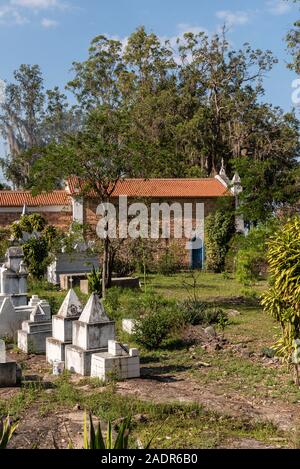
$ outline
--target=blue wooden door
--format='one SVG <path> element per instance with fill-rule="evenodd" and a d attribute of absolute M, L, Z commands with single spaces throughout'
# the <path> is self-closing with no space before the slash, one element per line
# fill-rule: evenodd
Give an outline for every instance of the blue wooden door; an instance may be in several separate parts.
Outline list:
<path fill-rule="evenodd" d="M 192 269 L 202 269 L 203 267 L 203 243 L 201 239 L 196 239 L 195 237 L 192 241 L 191 246 L 191 265 Z"/>

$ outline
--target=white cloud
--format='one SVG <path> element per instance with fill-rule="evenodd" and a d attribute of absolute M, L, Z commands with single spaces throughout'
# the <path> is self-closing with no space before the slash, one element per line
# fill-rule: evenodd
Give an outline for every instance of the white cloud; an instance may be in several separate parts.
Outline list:
<path fill-rule="evenodd" d="M 53 28 L 57 27 L 59 23 L 57 21 L 47 18 L 43 18 L 41 22 L 41 25 L 45 28 Z"/>
<path fill-rule="evenodd" d="M 4 24 L 11 25 L 13 24 L 22 25 L 29 22 L 27 18 L 20 13 L 17 9 L 8 4 L 0 7 L 0 24 Z"/>
<path fill-rule="evenodd" d="M 269 12 L 274 15 L 282 15 L 288 13 L 291 9 L 291 5 L 285 0 L 268 0 L 266 4 Z"/>
<path fill-rule="evenodd" d="M 238 25 L 242 25 L 247 24 L 250 20 L 250 16 L 248 12 L 242 11 L 235 11 L 225 10 L 221 10 L 216 12 L 216 17 L 224 21 L 226 25 L 230 27 Z"/>
<path fill-rule="evenodd" d="M 59 8 L 63 5 L 57 0 L 11 0 L 10 2 L 12 6 L 13 5 L 20 7 L 32 9 L 36 10 L 43 9 L 55 8 Z"/>

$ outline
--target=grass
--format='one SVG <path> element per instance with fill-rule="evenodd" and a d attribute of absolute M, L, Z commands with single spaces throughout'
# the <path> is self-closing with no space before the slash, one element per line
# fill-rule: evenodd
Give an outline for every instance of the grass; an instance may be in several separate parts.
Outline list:
<path fill-rule="evenodd" d="M 114 385 L 107 386 L 101 393 L 93 391 L 87 395 L 71 382 L 70 374 L 66 373 L 57 379 L 50 395 L 41 386 L 32 386 L 28 388 L 23 388 L 19 394 L 0 408 L 3 415 L 8 414 L 15 418 L 20 418 L 35 401 L 38 405 L 41 418 L 46 418 L 50 414 L 63 409 L 70 409 L 76 404 L 80 404 L 81 408 L 90 411 L 102 421 L 118 421 L 125 416 L 133 416 L 132 431 L 130 441 L 130 448 L 136 448 L 138 439 L 145 446 L 153 437 L 152 448 L 212 448 L 225 446 L 228 439 L 239 438 L 251 438 L 266 443 L 270 443 L 277 439 L 287 447 L 289 435 L 279 431 L 272 425 L 268 423 L 252 423 L 247 420 L 235 418 L 204 410 L 202 406 L 195 404 L 172 403 L 168 404 L 157 404 L 116 394 Z M 139 415 L 144 415 L 144 419 L 136 419 Z"/>
<path fill-rule="evenodd" d="M 225 310 L 236 309 L 242 314 L 232 318 L 225 330 L 225 337 L 233 344 L 243 344 L 254 356 L 246 356 L 228 349 L 207 352 L 199 344 L 193 348 L 193 357 L 189 344 L 183 342 L 180 333 L 167 340 L 160 349 L 151 352 L 141 348 L 141 363 L 149 375 L 175 375 L 179 379 L 193 380 L 201 388 L 211 389 L 214 395 L 228 395 L 235 393 L 248 401 L 252 399 L 261 400 L 267 399 L 278 407 L 287 403 L 291 404 L 300 402 L 300 391 L 293 383 L 290 371 L 284 366 L 277 364 L 269 364 L 260 357 L 262 350 L 272 346 L 279 329 L 272 319 L 263 313 L 257 299 L 267 285 L 262 281 L 248 292 L 233 278 L 219 274 L 198 273 L 196 292 L 198 299 L 214 302 Z M 146 415 L 146 422 L 141 422 L 134 419 L 131 446 L 135 445 L 138 438 L 144 445 L 154 434 L 153 448 L 210 448 L 227 446 L 231 440 L 242 438 L 251 438 L 272 445 L 278 440 L 283 447 L 291 446 L 293 439 L 290 434 L 281 432 L 270 423 L 258 423 L 242 418 L 234 418 L 205 410 L 199 404 L 167 403 L 156 403 L 118 394 L 113 383 L 105 386 L 99 380 L 84 378 L 75 383 L 67 372 L 63 376 L 55 379 L 53 389 L 47 390 L 39 384 L 28 385 L 20 390 L 17 395 L 8 400 L 0 400 L 0 411 L 2 415 L 10 414 L 16 418 L 26 416 L 33 404 L 38 403 L 40 415 L 44 418 L 53 413 L 80 404 L 80 407 L 91 411 L 103 420 L 111 419 L 115 420 L 128 415 Z M 186 288 L 185 283 L 190 282 L 190 275 L 185 273 L 165 277 L 160 275 L 148 275 L 147 290 L 158 294 L 171 300 L 181 301 L 190 295 L 192 290 Z M 130 317 L 132 313 L 132 304 L 138 304 L 141 293 L 126 290 L 112 293 L 111 306 L 117 320 L 118 339 L 135 347 L 133 339 L 121 331 L 120 324 L 122 317 Z M 66 293 L 51 289 L 45 283 L 30 285 L 30 294 L 37 294 L 51 302 L 54 314 L 58 311 Z M 208 363 L 211 367 L 199 368 L 196 364 L 200 361 Z M 84 303 L 87 297 L 76 290 Z M 31 372 L 24 367 L 24 374 Z"/>

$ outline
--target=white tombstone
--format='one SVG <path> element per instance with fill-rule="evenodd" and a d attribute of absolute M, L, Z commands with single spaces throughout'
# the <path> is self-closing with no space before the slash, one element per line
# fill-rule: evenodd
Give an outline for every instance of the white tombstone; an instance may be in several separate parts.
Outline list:
<path fill-rule="evenodd" d="M 6 348 L 5 343 L 4 341 L 0 339 L 0 363 L 6 363 Z"/>
<path fill-rule="evenodd" d="M 57 314 L 52 317 L 52 337 L 47 338 L 46 343 L 46 353 L 47 361 L 52 364 L 56 361 L 64 362 L 65 358 L 65 349 L 66 345 L 72 344 L 72 330 L 73 322 L 78 320 L 83 308 L 81 303 L 74 290 L 71 289 L 66 296 Z"/>
<path fill-rule="evenodd" d="M 104 307 L 97 294 L 93 293 L 90 297 L 78 321 L 73 321 L 72 340 L 72 345 L 67 345 L 65 357 L 66 365 L 67 370 L 86 376 L 90 376 L 91 364 L 91 358 L 92 354 L 106 351 L 108 348 L 108 341 L 115 339 L 115 322 L 109 319 L 105 311 Z"/>

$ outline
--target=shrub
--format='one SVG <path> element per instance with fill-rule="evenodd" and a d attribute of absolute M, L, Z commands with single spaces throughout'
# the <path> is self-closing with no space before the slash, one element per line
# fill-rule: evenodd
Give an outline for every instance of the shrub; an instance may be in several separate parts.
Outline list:
<path fill-rule="evenodd" d="M 187 300 L 180 304 L 179 307 L 181 311 L 182 317 L 184 324 L 196 325 L 205 324 L 207 325 L 214 324 L 224 323 L 228 318 L 227 314 L 220 308 L 211 307 L 206 303 L 202 302 L 198 300 Z"/>
<path fill-rule="evenodd" d="M 217 210 L 214 214 L 210 214 L 206 219 L 206 264 L 207 270 L 217 273 L 221 273 L 224 269 L 226 255 L 228 251 L 230 239 L 233 235 L 235 230 L 234 217 L 232 211 L 225 211 Z"/>
<path fill-rule="evenodd" d="M 205 321 L 205 317 L 207 308 L 206 304 L 198 300 L 188 300 L 183 302 L 179 305 L 179 307 L 182 312 L 182 317 L 185 324 L 197 325 L 201 324 Z"/>
<path fill-rule="evenodd" d="M 42 279 L 45 273 L 45 271 L 50 262 L 48 247 L 47 241 L 43 238 L 32 238 L 26 242 L 23 247 L 24 253 L 24 258 L 29 272 L 33 277 L 38 279 Z"/>
<path fill-rule="evenodd" d="M 120 277 L 126 277 L 133 274 L 135 270 L 135 266 L 133 264 L 132 260 L 128 258 L 116 256 L 114 259 L 113 266 L 113 272 L 117 274 Z"/>
<path fill-rule="evenodd" d="M 122 290 L 118 287 L 114 287 L 112 288 L 107 290 L 105 299 L 104 303 L 108 313 L 108 316 L 113 319 L 117 319 L 120 317 L 121 313 L 121 305 L 120 298 L 122 294 Z"/>
<path fill-rule="evenodd" d="M 277 342 L 276 346 L 277 352 L 285 358 L 283 359 L 290 360 L 293 347 L 293 341 L 300 338 L 300 254 L 300 217 L 297 216 L 288 222 L 280 229 L 276 233 L 270 240 L 269 244 L 268 259 L 271 278 L 271 285 L 268 291 L 263 295 L 262 302 L 265 312 L 272 315 L 281 325 L 282 335 L 281 339 Z"/>
<path fill-rule="evenodd" d="M 5 417 L 7 418 L 2 418 L 0 422 L 0 449 L 6 449 L 8 444 L 16 430 L 18 426 L 18 423 L 11 423 L 11 420 L 9 416 Z"/>
<path fill-rule="evenodd" d="M 171 308 L 163 308 L 152 312 L 148 311 L 143 317 L 139 318 L 136 322 L 135 332 L 134 336 L 136 341 L 140 344 L 144 346 L 148 349 L 157 349 L 162 343 L 170 334 L 174 328 L 174 316 L 173 318 L 174 310 Z"/>
<path fill-rule="evenodd" d="M 267 275 L 267 249 L 268 241 L 278 226 L 278 222 L 275 218 L 265 223 L 251 229 L 248 236 L 239 241 L 239 248 L 236 255 L 236 277 L 239 282 L 245 285 L 251 285 Z"/>
<path fill-rule="evenodd" d="M 0 259 L 5 257 L 6 252 L 9 246 L 9 239 L 11 234 L 11 230 L 8 228 L 0 228 Z"/>
<path fill-rule="evenodd" d="M 92 272 L 87 275 L 88 281 L 88 288 L 90 293 L 96 293 L 100 295 L 102 295 L 102 275 L 100 270 L 96 271 L 93 265 L 93 269 Z"/>
<path fill-rule="evenodd" d="M 168 246 L 163 253 L 159 258 L 156 263 L 156 269 L 157 273 L 164 275 L 170 275 L 174 274 L 182 269 L 182 253 L 180 248 L 175 244 L 171 244 L 173 245 Z"/>
<path fill-rule="evenodd" d="M 128 441 L 129 437 L 131 417 L 125 418 L 121 424 L 114 442 L 112 424 L 110 420 L 108 423 L 106 438 L 104 440 L 102 433 L 100 423 L 98 425 L 95 429 L 93 422 L 91 414 L 89 414 L 89 432 L 88 429 L 86 414 L 85 413 L 84 424 L 84 439 L 83 446 L 85 450 L 108 450 L 112 449 L 117 450 L 124 449 L 128 449 Z"/>

